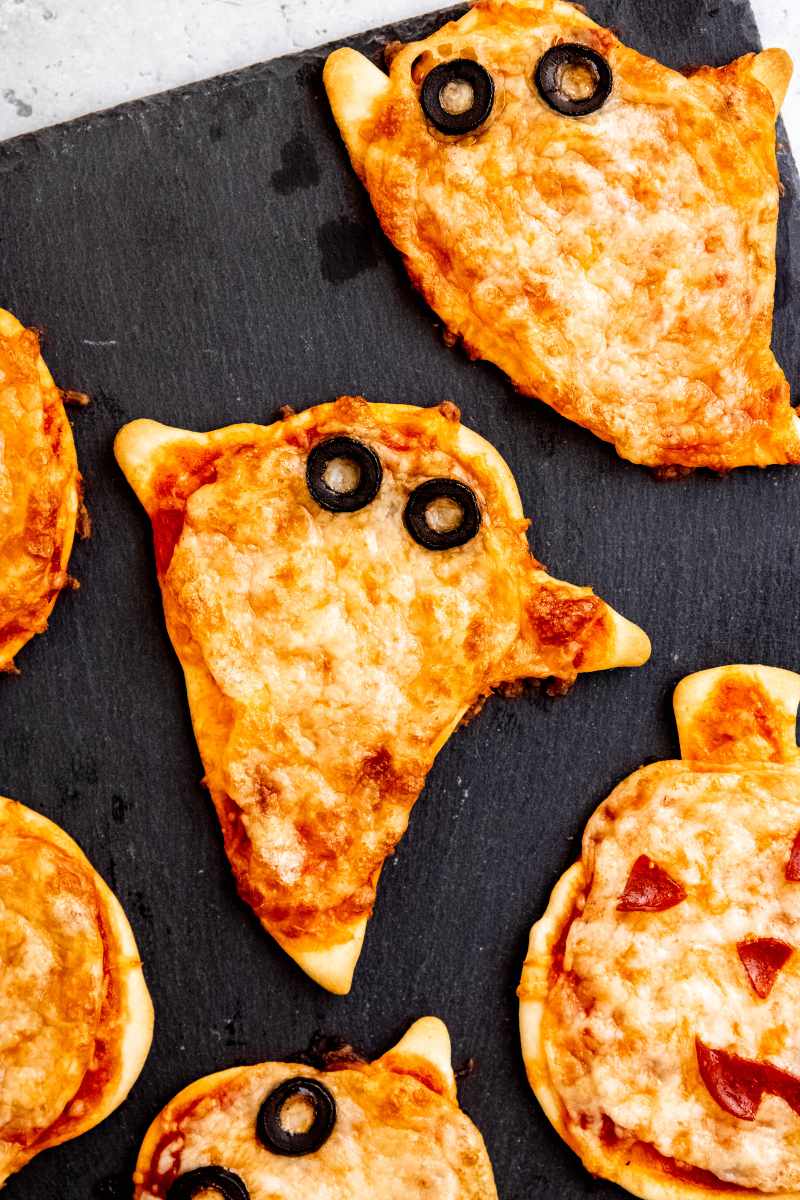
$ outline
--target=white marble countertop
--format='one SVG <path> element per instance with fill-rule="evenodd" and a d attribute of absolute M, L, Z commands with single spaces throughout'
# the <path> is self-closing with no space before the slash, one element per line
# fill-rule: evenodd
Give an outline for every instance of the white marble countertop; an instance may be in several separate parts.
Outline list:
<path fill-rule="evenodd" d="M 0 140 L 138 97 L 157 92 L 403 18 L 446 6 L 449 0 L 0 0 L 0 42 L 3 60 L 0 87 Z M 765 45 L 780 45 L 792 53 L 798 68 L 784 114 L 792 143 L 800 147 L 800 5 L 797 0 L 752 0 Z"/>

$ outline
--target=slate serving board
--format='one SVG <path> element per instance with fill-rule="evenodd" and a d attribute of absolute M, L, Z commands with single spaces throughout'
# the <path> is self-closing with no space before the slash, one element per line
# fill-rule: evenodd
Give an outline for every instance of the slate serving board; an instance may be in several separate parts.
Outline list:
<path fill-rule="evenodd" d="M 162 1105 L 187 1082 L 225 1066 L 295 1056 L 317 1030 L 341 1034 L 373 1056 L 387 1048 L 415 1016 L 435 1012 L 451 1027 L 456 1064 L 474 1056 L 478 1067 L 461 1085 L 461 1100 L 486 1137 L 503 1200 L 621 1196 L 619 1189 L 591 1179 L 549 1128 L 527 1088 L 518 1046 L 516 988 L 529 930 L 559 873 L 573 860 L 585 819 L 616 782 L 647 759 L 677 753 L 670 703 L 674 683 L 691 670 L 735 660 L 799 667 L 798 602 L 800 471 L 780 468 L 662 483 L 541 405 L 516 397 L 500 372 L 444 348 L 439 326 L 411 288 L 346 160 L 320 84 L 327 48 L 283 59 L 0 145 L 0 301 L 45 332 L 45 353 L 60 385 L 90 392 L 94 402 L 73 420 L 95 533 L 72 557 L 82 590 L 61 598 L 49 630 L 20 656 L 21 678 L 0 678 L 0 790 L 44 812 L 73 834 L 120 897 L 137 934 L 157 1012 L 154 1050 L 129 1102 L 96 1131 L 40 1157 L 7 1185 L 8 1200 L 124 1200 L 141 1135 Z M 551 701 L 535 691 L 516 701 L 497 698 L 442 751 L 395 858 L 388 864 L 351 996 L 330 998 L 290 963 L 235 895 L 191 732 L 180 672 L 164 630 L 146 519 L 114 463 L 111 442 L 121 423 L 142 415 L 200 430 L 242 420 L 269 421 L 283 403 L 300 408 L 344 393 L 422 404 L 455 398 L 467 422 L 499 446 L 519 480 L 537 555 L 558 575 L 594 588 L 653 635 L 654 655 L 646 669 L 584 677 L 567 698 Z M 591 15 L 670 64 L 721 63 L 758 46 L 756 25 L 744 0 L 591 0 Z M 785 145 L 775 344 L 796 388 L 799 320 L 790 300 L 800 267 L 798 177 Z M 350 40 L 377 58 L 386 41 L 424 36 L 442 21 L 441 13 Z"/>

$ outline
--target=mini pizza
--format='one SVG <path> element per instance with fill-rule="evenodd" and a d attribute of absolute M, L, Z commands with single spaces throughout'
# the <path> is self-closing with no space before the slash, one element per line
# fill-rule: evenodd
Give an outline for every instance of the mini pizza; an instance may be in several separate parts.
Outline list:
<path fill-rule="evenodd" d="M 731 665 L 684 678 L 674 694 L 682 760 L 648 765 L 621 783 L 590 819 L 579 859 L 558 882 L 544 916 L 533 928 L 519 992 L 523 1055 L 531 1085 L 551 1123 L 593 1174 L 614 1181 L 645 1200 L 701 1200 L 732 1193 L 795 1200 L 800 1194 L 800 772 L 795 733 L 800 676 L 774 668 Z"/>
<path fill-rule="evenodd" d="M 67 569 L 81 504 L 81 483 L 70 425 L 67 419 L 62 398 L 40 354 L 37 332 L 25 328 L 8 312 L 0 308 L 0 671 L 14 669 L 14 655 L 37 633 L 43 632 L 60 591 L 71 584 Z"/>
<path fill-rule="evenodd" d="M 348 991 L 372 907 L 381 866 L 399 840 L 434 757 L 471 707 L 507 680 L 550 677 L 570 683 L 578 672 L 641 663 L 650 655 L 647 637 L 587 590 L 551 579 L 529 553 L 519 495 L 509 469 L 493 447 L 461 425 L 455 405 L 424 409 L 344 398 L 266 427 L 245 424 L 200 435 L 137 420 L 118 434 L 116 456 L 153 522 L 156 561 L 169 633 L 184 669 L 196 736 L 239 890 L 268 930 L 310 976 L 334 992 Z"/>
<path fill-rule="evenodd" d="M 326 1200 L 395 1199 L 497 1200 L 491 1165 L 480 1133 L 458 1106 L 447 1028 L 436 1018 L 423 1018 L 386 1055 L 369 1065 L 351 1052 L 332 1059 L 324 1071 L 292 1063 L 267 1063 L 224 1071 L 189 1086 L 164 1109 L 146 1135 L 135 1172 L 135 1200 L 217 1200 L 302 1200 L 324 1196 Z"/>
<path fill-rule="evenodd" d="M 153 1013 L 134 937 L 121 906 L 72 839 L 49 820 L 14 801 L 0 797 L 0 1027 L 2 1070 L 0 1074 L 0 1185 L 42 1150 L 66 1142 L 95 1127 L 122 1103 L 141 1072 L 152 1039 Z"/>
<path fill-rule="evenodd" d="M 560 0 L 478 0 L 467 14 L 422 41 L 391 49 L 388 75 L 350 47 L 337 50 L 327 60 L 324 79 L 337 123 L 387 236 L 402 254 L 414 285 L 472 356 L 489 360 L 504 370 L 515 386 L 611 443 L 622 457 L 657 468 L 730 467 L 800 462 L 800 424 L 790 404 L 789 386 L 770 349 L 779 191 L 774 126 L 793 68 L 782 50 L 747 55 L 722 69 L 700 68 L 687 77 L 633 51 L 578 8 Z"/>

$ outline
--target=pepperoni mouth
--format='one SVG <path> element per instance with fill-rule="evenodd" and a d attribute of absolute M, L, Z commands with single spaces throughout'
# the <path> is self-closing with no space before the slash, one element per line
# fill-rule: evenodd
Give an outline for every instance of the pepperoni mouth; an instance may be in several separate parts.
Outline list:
<path fill-rule="evenodd" d="M 710 1049 L 697 1037 L 696 1042 L 697 1059 L 701 1077 L 710 1095 L 725 1112 L 742 1120 L 755 1121 L 764 1095 L 779 1096 L 800 1116 L 800 1078 L 769 1063 L 747 1059 L 725 1051 Z"/>

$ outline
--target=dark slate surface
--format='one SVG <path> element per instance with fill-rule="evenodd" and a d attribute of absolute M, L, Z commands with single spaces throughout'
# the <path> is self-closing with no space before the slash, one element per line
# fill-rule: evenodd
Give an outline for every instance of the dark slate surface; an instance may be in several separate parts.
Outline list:
<path fill-rule="evenodd" d="M 157 1011 L 154 1050 L 129 1102 L 97 1131 L 40 1157 L 7 1186 L 10 1200 L 121 1200 L 144 1129 L 166 1100 L 192 1079 L 225 1066 L 293 1055 L 317 1029 L 346 1036 L 374 1056 L 420 1014 L 437 1012 L 451 1026 L 456 1063 L 474 1055 L 479 1067 L 461 1086 L 462 1102 L 486 1135 L 503 1200 L 619 1197 L 618 1189 L 592 1181 L 549 1129 L 526 1086 L 518 1047 L 515 991 L 529 927 L 575 850 L 584 821 L 613 784 L 647 759 L 676 753 L 669 697 L 678 678 L 695 669 L 737 659 L 800 667 L 797 632 L 800 472 L 781 468 L 663 484 L 538 404 L 517 398 L 498 372 L 445 349 L 439 331 L 383 239 L 333 128 L 320 81 L 324 50 L 284 59 L 0 146 L 0 296 L 24 321 L 44 328 L 47 357 L 61 385 L 86 390 L 95 401 L 73 421 L 96 533 L 72 558 L 83 588 L 59 603 L 48 634 L 21 654 L 22 677 L 0 679 L 0 789 L 46 813 L 75 836 L 119 895 L 136 929 Z M 424 404 L 454 397 L 469 423 L 496 443 L 519 479 L 537 553 L 556 574 L 594 587 L 653 634 L 654 656 L 647 669 L 584 678 L 566 699 L 495 700 L 443 750 L 382 888 L 350 998 L 330 998 L 293 967 L 236 897 L 201 776 L 178 668 L 164 632 L 146 520 L 112 459 L 112 439 L 123 421 L 142 415 L 201 429 L 242 420 L 269 420 L 281 404 L 304 406 L 346 393 Z M 731 0 L 594 0 L 592 12 L 638 47 L 673 64 L 723 62 L 758 45 L 748 4 Z M 798 255 L 798 177 L 785 149 L 776 346 L 796 386 L 797 342 L 789 304 Z M 352 40 L 376 55 L 387 39 L 417 37 L 438 24 L 433 17 Z"/>

